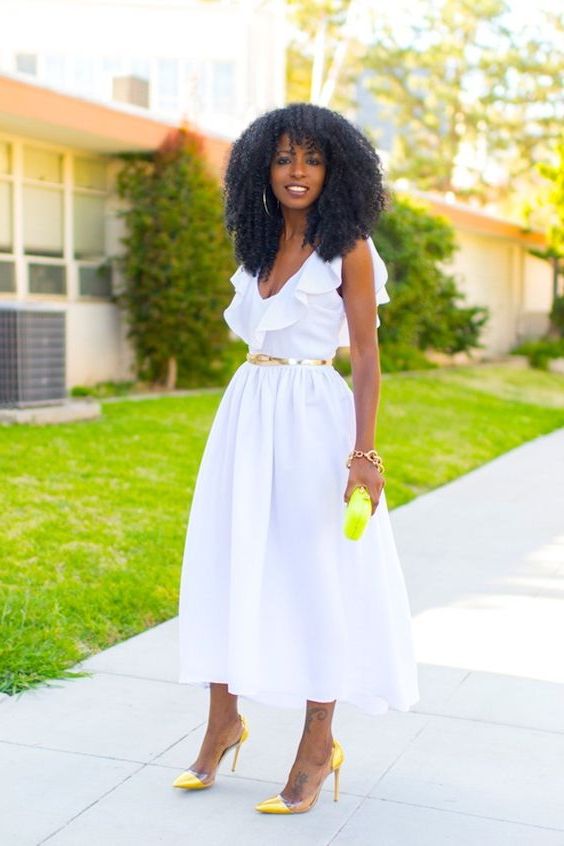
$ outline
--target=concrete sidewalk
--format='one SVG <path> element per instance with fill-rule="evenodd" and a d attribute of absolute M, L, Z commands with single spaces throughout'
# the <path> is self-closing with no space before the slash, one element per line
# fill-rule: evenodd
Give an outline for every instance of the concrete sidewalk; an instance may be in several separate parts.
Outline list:
<path fill-rule="evenodd" d="M 230 773 L 231 757 L 223 764 L 213 789 L 191 793 L 172 789 L 171 780 L 194 759 L 206 726 L 207 690 L 176 684 L 176 620 L 170 621 L 85 661 L 94 676 L 37 689 L 0 703 L 0 843 L 5 846 L 141 846 L 191 844 L 281 846 L 477 846 L 564 846 L 564 429 L 532 441 L 469 474 L 392 512 L 392 521 L 411 599 L 422 697 L 413 712 L 370 717 L 349 706 L 338 704 L 333 727 L 345 750 L 339 803 L 332 802 L 332 778 L 328 778 L 316 808 L 304 815 L 275 817 L 257 814 L 253 804 L 282 788 L 294 755 L 303 720 L 302 712 L 262 707 L 242 699 L 239 708 L 248 716 L 251 735 L 242 749 L 236 774 Z"/>

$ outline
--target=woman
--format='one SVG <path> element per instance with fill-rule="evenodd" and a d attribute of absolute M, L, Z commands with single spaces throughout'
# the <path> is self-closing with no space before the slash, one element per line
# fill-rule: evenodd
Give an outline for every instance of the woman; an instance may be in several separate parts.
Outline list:
<path fill-rule="evenodd" d="M 208 727 L 197 759 L 174 783 L 178 788 L 201 789 L 213 785 L 219 762 L 228 749 L 236 748 L 233 767 L 249 729 L 238 709 L 238 696 L 284 707 L 306 707 L 303 734 L 284 789 L 255 807 L 264 813 L 300 813 L 313 807 L 327 774 L 335 773 L 335 800 L 344 752 L 330 730 L 336 699 L 353 703 L 368 713 L 381 714 L 389 708 L 406 711 L 419 699 L 408 600 L 387 511 L 382 462 L 374 447 L 380 375 L 377 339 L 377 304 L 388 302 L 386 269 L 370 237 L 385 201 L 379 157 L 365 136 L 338 113 L 310 104 L 296 103 L 258 117 L 233 144 L 225 181 L 225 218 L 240 265 L 231 279 L 236 293 L 223 315 L 233 332 L 248 343 L 249 352 L 227 386 L 212 425 L 200 465 L 188 523 L 180 595 L 180 681 L 210 687 Z M 369 489 L 373 513 L 361 538 L 352 542 L 343 534 L 344 505 L 359 484 Z M 338 346 L 350 346 L 354 393 L 331 363 Z"/>

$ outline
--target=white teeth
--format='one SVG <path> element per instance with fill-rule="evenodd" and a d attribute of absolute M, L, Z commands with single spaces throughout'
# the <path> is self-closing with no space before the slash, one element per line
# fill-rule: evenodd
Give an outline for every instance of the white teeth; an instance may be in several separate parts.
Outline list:
<path fill-rule="evenodd" d="M 305 193 L 307 190 L 307 188 L 300 186 L 287 186 L 287 189 L 294 192 L 299 193 Z"/>

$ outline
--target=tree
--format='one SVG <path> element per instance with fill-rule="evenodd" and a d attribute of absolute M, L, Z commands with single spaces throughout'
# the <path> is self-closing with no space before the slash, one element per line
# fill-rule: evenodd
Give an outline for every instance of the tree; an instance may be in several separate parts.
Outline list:
<path fill-rule="evenodd" d="M 224 281 L 234 271 L 231 244 L 224 228 L 221 189 L 215 178 L 207 172 L 201 137 L 185 129 L 174 131 L 156 154 L 132 154 L 123 156 L 124 165 L 118 176 L 118 193 L 128 204 L 120 214 L 125 219 L 127 235 L 122 240 L 126 252 L 117 259 L 124 275 L 124 289 L 117 298 L 128 310 L 129 336 L 133 342 L 140 376 L 164 384 L 170 389 L 175 388 L 179 368 L 187 382 L 211 377 L 216 356 L 220 356 L 227 339 L 228 330 L 221 316 L 232 292 Z"/>
<path fill-rule="evenodd" d="M 499 213 L 522 218 L 522 205 L 541 184 L 534 164 L 543 160 L 558 134 L 564 111 L 561 83 L 564 66 L 564 15 L 536 8 L 524 26 L 517 28 L 510 4 L 504 0 L 415 0 L 410 17 L 401 19 L 380 7 L 371 7 L 354 0 L 288 0 L 288 13 L 295 32 L 288 50 L 287 100 L 317 102 L 355 119 L 360 76 L 395 135 L 389 170 L 392 179 L 405 179 L 420 189 L 448 191 L 494 204 Z M 378 143 L 378 130 L 368 125 L 364 130 Z"/>
<path fill-rule="evenodd" d="M 354 33 L 360 6 L 359 0 L 288 0 L 287 8 L 290 20 L 295 28 L 294 37 L 289 45 L 287 53 L 287 87 L 286 98 L 288 102 L 309 102 L 347 112 L 355 105 L 354 86 L 361 71 L 364 48 L 358 41 Z"/>
<path fill-rule="evenodd" d="M 539 164 L 538 170 L 548 183 L 548 190 L 545 195 L 550 217 L 547 234 L 548 245 L 545 251 L 530 251 L 539 257 L 549 261 L 552 267 L 553 279 L 553 300 L 550 314 L 552 333 L 557 336 L 564 337 L 564 295 L 559 295 L 559 279 L 563 272 L 564 250 L 564 139 L 557 146 L 554 164 L 547 162 Z"/>
<path fill-rule="evenodd" d="M 416 6 L 416 14 L 400 28 L 383 22 L 366 56 L 365 65 L 372 73 L 368 84 L 378 103 L 383 104 L 397 131 L 390 169 L 392 178 L 406 178 L 418 187 L 479 197 L 482 201 L 495 200 L 513 193 L 515 180 L 529 174 L 535 162 L 545 158 L 547 149 L 558 135 L 564 108 L 560 85 L 564 63 L 564 55 L 557 42 L 555 18 L 550 27 L 511 33 L 505 20 L 510 10 L 504 0 L 475 0 L 471 4 L 460 0 L 423 0 Z M 543 14 L 535 11 L 535 21 Z"/>
<path fill-rule="evenodd" d="M 383 214 L 373 235 L 374 241 L 387 266 L 391 284 L 394 293 L 386 307 L 386 318 L 382 325 L 386 345 L 392 344 L 424 350 L 431 349 L 449 353 L 464 351 L 480 346 L 479 338 L 480 332 L 488 317 L 488 309 L 480 306 L 460 306 L 457 302 L 465 297 L 457 288 L 454 277 L 445 271 L 444 266 L 452 257 L 456 249 L 455 235 L 451 224 L 444 218 L 431 214 L 424 205 L 409 198 L 396 195 L 390 209 Z"/>

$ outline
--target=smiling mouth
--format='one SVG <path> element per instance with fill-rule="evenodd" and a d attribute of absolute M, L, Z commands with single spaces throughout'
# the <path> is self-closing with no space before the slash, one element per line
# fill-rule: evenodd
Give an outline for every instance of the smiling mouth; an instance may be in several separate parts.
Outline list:
<path fill-rule="evenodd" d="M 306 194 L 309 190 L 307 186 L 287 185 L 285 187 L 288 192 L 289 193 L 294 196 L 302 196 Z"/>

